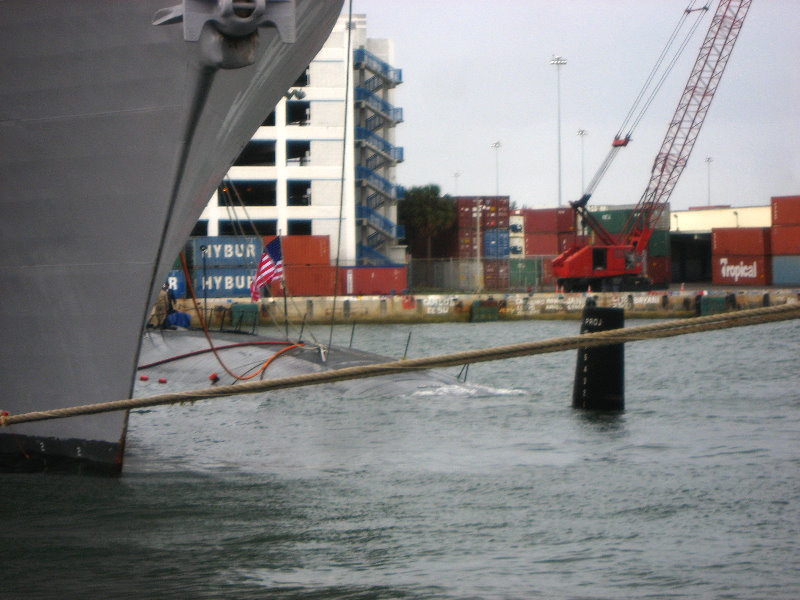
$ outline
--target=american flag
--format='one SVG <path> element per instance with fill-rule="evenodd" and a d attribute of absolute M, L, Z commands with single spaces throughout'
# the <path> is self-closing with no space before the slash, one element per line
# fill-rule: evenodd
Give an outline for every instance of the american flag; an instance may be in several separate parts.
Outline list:
<path fill-rule="evenodd" d="M 260 292 L 262 288 L 270 282 L 277 279 L 281 279 L 283 275 L 282 255 L 280 237 L 277 237 L 266 246 L 262 255 L 256 275 L 251 285 L 251 298 L 253 302 L 258 301 L 260 297 Z"/>

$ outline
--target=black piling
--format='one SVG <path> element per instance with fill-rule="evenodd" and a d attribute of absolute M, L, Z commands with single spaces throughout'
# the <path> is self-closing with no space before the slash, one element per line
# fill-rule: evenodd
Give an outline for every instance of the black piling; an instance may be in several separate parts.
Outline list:
<path fill-rule="evenodd" d="M 607 411 L 624 411 L 624 343 L 606 346 L 579 349 L 573 391 L 573 408 Z M 624 327 L 624 310 L 620 308 L 607 308 L 597 307 L 590 299 L 583 310 L 581 329 L 582 334 L 616 329 Z"/>

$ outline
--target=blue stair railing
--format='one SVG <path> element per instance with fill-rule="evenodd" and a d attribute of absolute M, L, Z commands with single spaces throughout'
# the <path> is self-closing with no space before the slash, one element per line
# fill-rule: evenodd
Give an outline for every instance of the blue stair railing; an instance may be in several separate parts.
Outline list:
<path fill-rule="evenodd" d="M 391 238 L 396 239 L 405 237 L 405 231 L 403 226 L 396 224 L 379 213 L 365 205 L 356 205 L 356 218 L 365 220 L 376 229 Z"/>
<path fill-rule="evenodd" d="M 398 263 L 392 262 L 388 257 L 377 251 L 362 244 L 358 244 L 356 249 L 357 251 L 357 258 L 360 263 L 367 263 L 379 266 L 403 266 Z"/>
<path fill-rule="evenodd" d="M 400 199 L 404 197 L 405 189 L 401 186 L 394 184 L 365 166 L 361 165 L 356 165 L 356 180 L 368 185 L 385 196 L 389 199 L 394 200 Z"/>
<path fill-rule="evenodd" d="M 397 162 L 402 162 L 404 158 L 403 148 L 394 146 L 385 139 L 366 128 L 362 127 L 355 127 L 355 140 L 367 144 L 376 150 L 383 153 L 388 157 Z"/>
<path fill-rule="evenodd" d="M 389 120 L 398 123 L 403 121 L 403 109 L 392 105 L 388 102 L 380 98 L 364 87 L 355 87 L 355 98 L 356 102 L 362 102 L 376 112 L 382 115 Z"/>
<path fill-rule="evenodd" d="M 353 59 L 355 68 L 365 67 L 372 72 L 382 77 L 389 83 L 395 85 L 402 83 L 402 70 L 393 67 L 364 48 L 354 49 Z"/>

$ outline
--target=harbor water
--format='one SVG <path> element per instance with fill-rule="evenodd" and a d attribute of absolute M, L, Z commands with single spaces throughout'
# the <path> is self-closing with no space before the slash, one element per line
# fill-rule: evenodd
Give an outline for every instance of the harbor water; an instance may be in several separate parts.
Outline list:
<path fill-rule="evenodd" d="M 0 475 L 2 598 L 162 598 L 397 599 L 800 598 L 800 320 L 626 345 L 626 411 L 618 414 L 592 414 L 571 409 L 571 389 L 576 359 L 575 351 L 470 366 L 467 385 L 407 392 L 388 387 L 380 397 L 343 396 L 323 387 L 289 390 L 262 396 L 136 411 L 130 417 L 126 466 L 120 479 L 45 475 Z M 352 345 L 393 357 L 402 357 L 410 331 L 409 357 L 577 334 L 577 321 L 509 322 L 358 326 Z M 348 345 L 351 328 L 337 327 L 333 342 Z"/>

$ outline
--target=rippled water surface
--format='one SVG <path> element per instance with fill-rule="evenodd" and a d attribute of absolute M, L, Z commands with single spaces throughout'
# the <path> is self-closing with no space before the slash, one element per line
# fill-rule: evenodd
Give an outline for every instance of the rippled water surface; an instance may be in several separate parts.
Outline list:
<path fill-rule="evenodd" d="M 800 321 L 626 345 L 626 412 L 617 415 L 573 411 L 570 400 L 575 351 L 471 366 L 468 386 L 408 393 L 389 388 L 380 397 L 344 396 L 321 387 L 132 413 L 125 475 L 117 480 L 40 475 L 0 477 L 2 598 L 440 598 L 800 598 Z M 575 321 L 357 327 L 354 347 L 400 357 L 411 330 L 410 357 L 574 334 L 579 325 Z M 350 328 L 336 329 L 334 341 L 348 343 Z"/>

